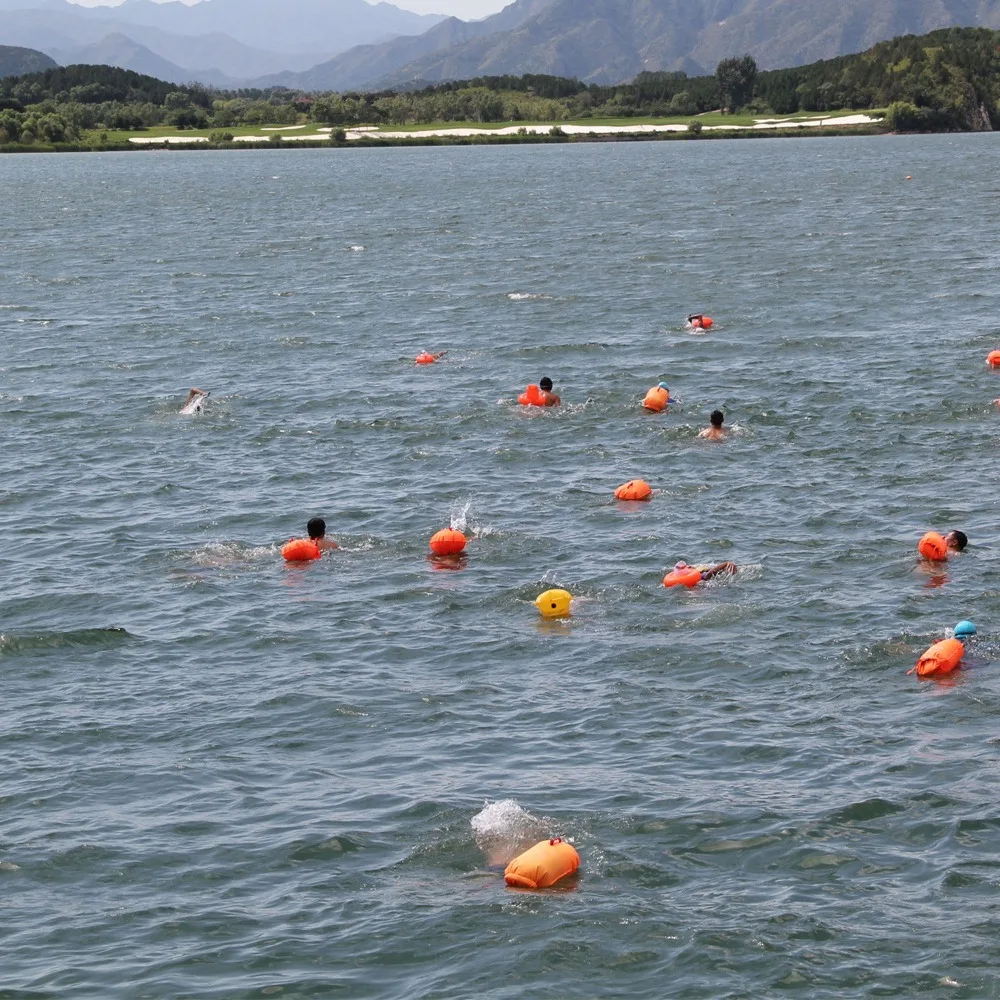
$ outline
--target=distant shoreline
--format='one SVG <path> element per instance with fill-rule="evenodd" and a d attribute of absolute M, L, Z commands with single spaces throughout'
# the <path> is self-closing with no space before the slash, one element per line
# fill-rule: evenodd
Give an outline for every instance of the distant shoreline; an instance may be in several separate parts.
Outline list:
<path fill-rule="evenodd" d="M 360 129 L 344 129 L 344 139 L 334 138 L 336 129 L 324 127 L 321 134 L 282 136 L 275 130 L 268 136 L 243 136 L 219 143 L 203 136 L 135 136 L 123 142 L 14 145 L 0 145 L 0 153 L 146 151 L 183 150 L 406 147 L 492 145 L 558 144 L 605 142 L 688 141 L 731 139 L 869 136 L 889 134 L 881 119 L 856 114 L 845 118 L 817 118 L 816 123 L 770 121 L 767 125 L 707 126 L 698 131 L 675 125 L 607 126 L 552 125 L 520 127 L 505 126 L 499 129 L 450 128 L 400 132 L 382 132 Z"/>

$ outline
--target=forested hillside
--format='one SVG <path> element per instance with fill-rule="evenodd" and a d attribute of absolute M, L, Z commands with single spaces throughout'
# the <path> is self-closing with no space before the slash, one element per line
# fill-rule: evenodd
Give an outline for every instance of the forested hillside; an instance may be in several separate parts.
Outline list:
<path fill-rule="evenodd" d="M 563 121 L 568 119 L 688 116 L 719 108 L 777 115 L 850 109 L 889 108 L 889 125 L 903 130 L 979 130 L 1000 127 L 1000 32 L 983 29 L 944 29 L 921 37 L 907 36 L 880 44 L 866 52 L 792 69 L 759 72 L 750 56 L 722 60 L 713 76 L 689 77 L 682 73 L 642 73 L 631 83 L 606 87 L 552 76 L 487 77 L 408 92 L 305 94 L 287 89 L 225 91 L 196 86 L 179 86 L 129 71 L 99 66 L 70 66 L 0 80 L 0 142 L 73 141 L 85 130 L 140 129 L 163 124 L 184 128 L 226 128 L 238 125 L 288 124 L 310 121 L 338 126 L 447 121 Z"/>
<path fill-rule="evenodd" d="M 55 61 L 45 54 L 33 49 L 15 46 L 0 45 L 0 78 L 31 73 L 57 66 Z"/>

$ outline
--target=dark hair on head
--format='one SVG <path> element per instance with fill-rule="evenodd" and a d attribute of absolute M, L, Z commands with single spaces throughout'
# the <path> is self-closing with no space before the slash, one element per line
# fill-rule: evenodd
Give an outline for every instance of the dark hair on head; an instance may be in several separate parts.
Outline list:
<path fill-rule="evenodd" d="M 722 426 L 724 419 L 724 415 L 721 410 L 715 409 L 710 416 L 710 421 L 713 426 L 720 427 Z"/>
<path fill-rule="evenodd" d="M 542 390 L 547 391 L 552 390 L 553 384 L 551 378 L 547 377 L 542 377 L 539 382 L 539 386 Z"/>
<path fill-rule="evenodd" d="M 954 538 L 956 547 L 958 551 L 963 551 L 966 547 L 968 543 L 968 536 L 963 532 L 957 529 L 951 531 L 950 535 Z"/>
<path fill-rule="evenodd" d="M 320 517 L 314 517 L 307 522 L 307 532 L 310 538 L 314 539 L 324 537 L 326 530 L 326 523 L 324 519 Z"/>

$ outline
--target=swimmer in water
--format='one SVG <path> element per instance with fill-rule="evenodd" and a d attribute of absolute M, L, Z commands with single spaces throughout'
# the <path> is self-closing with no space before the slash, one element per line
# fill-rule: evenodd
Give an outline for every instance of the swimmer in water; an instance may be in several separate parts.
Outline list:
<path fill-rule="evenodd" d="M 945 542 L 949 551 L 958 552 L 962 552 L 966 547 L 968 543 L 968 539 L 966 534 L 959 530 L 950 530 L 944 537 Z"/>
<path fill-rule="evenodd" d="M 325 537 L 326 529 L 326 524 L 324 519 L 320 517 L 314 517 L 307 522 L 307 533 L 309 538 L 317 547 L 320 551 L 333 550 L 339 548 L 338 544 L 334 541 Z"/>
<path fill-rule="evenodd" d="M 204 403 L 209 393 L 199 388 L 192 388 L 189 392 L 188 396 L 183 405 L 180 412 L 189 414 L 194 413 L 201 412 Z"/>
<path fill-rule="evenodd" d="M 725 440 L 726 434 L 723 428 L 724 414 L 719 410 L 714 410 L 710 416 L 710 426 L 700 431 L 697 437 L 708 440 Z"/>
<path fill-rule="evenodd" d="M 698 569 L 701 573 L 702 581 L 707 581 L 712 579 L 717 576 L 724 574 L 730 576 L 735 575 L 738 571 L 738 565 L 730 561 L 723 562 L 711 567 L 702 568 L 689 566 L 686 562 L 681 561 L 675 564 L 674 570 L 680 572 L 690 569 Z"/>
<path fill-rule="evenodd" d="M 552 406 L 559 405 L 561 401 L 560 397 L 552 392 L 553 383 L 550 377 L 542 377 L 539 382 L 540 396 L 544 406 Z"/>
<path fill-rule="evenodd" d="M 700 328 L 703 324 L 703 314 L 692 314 L 687 317 L 687 323 L 693 328 Z"/>

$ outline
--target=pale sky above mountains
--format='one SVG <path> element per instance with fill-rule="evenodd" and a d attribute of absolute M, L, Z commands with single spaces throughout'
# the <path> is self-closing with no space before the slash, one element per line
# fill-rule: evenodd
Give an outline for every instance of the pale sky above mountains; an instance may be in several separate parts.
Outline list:
<path fill-rule="evenodd" d="M 394 0 L 395 6 L 421 14 L 434 13 L 455 16 L 466 20 L 481 18 L 497 12 L 513 0 Z M 118 3 L 108 3 L 108 0 L 71 0 L 83 6 L 116 6 Z"/>

